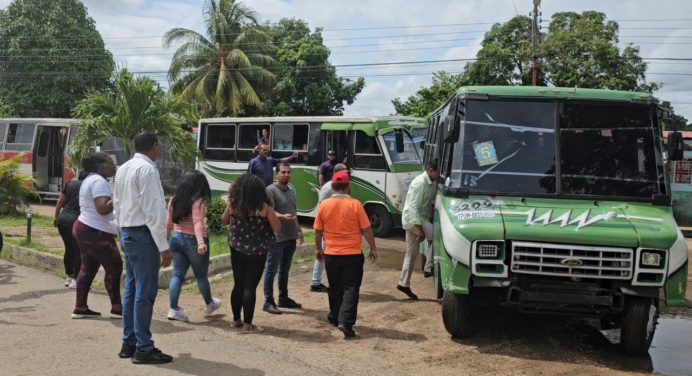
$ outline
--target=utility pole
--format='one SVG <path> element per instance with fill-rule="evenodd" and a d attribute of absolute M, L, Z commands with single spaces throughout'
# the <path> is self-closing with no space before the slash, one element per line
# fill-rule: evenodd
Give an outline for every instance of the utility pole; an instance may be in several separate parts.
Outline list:
<path fill-rule="evenodd" d="M 538 33 L 539 27 L 538 23 L 539 19 L 539 13 L 538 8 L 540 4 L 541 0 L 533 0 L 533 4 L 534 6 L 532 14 L 533 18 L 532 27 L 532 86 L 537 86 L 537 59 L 538 37 Z"/>

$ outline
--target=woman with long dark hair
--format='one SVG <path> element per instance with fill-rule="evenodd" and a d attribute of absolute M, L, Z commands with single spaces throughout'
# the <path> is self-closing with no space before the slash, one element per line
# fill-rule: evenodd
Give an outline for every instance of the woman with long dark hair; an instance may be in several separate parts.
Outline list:
<path fill-rule="evenodd" d="M 184 174 L 168 206 L 167 234 L 170 239 L 169 246 L 173 260 L 173 274 L 169 284 L 169 311 L 167 317 L 171 320 L 187 321 L 188 317 L 184 309 L 178 305 L 181 287 L 190 265 L 196 278 L 198 288 L 205 302 L 204 312 L 208 315 L 217 310 L 221 304 L 220 299 L 212 297 L 211 291 L 208 279 L 209 255 L 209 243 L 204 222 L 211 197 L 211 192 L 209 184 L 205 176 L 200 171 L 195 171 Z"/>
<path fill-rule="evenodd" d="M 123 263 L 115 241 L 116 232 L 111 222 L 115 221 L 112 213 L 113 209 L 112 191 L 106 179 L 115 175 L 116 168 L 113 160 L 109 155 L 102 152 L 97 152 L 89 155 L 82 160 L 82 169 L 89 173 L 80 186 L 79 197 L 80 214 L 73 227 L 73 235 L 77 241 L 82 257 L 81 268 L 77 277 L 76 305 L 72 315 L 72 319 L 92 318 L 99 317 L 101 313 L 90 310 L 87 304 L 88 293 L 94 278 L 100 266 L 104 266 L 105 274 L 104 283 L 111 302 L 110 318 L 122 319 L 122 308 L 120 290 L 120 285 Z"/>
<path fill-rule="evenodd" d="M 234 285 L 231 295 L 231 304 L 233 315 L 233 327 L 243 327 L 244 332 L 254 332 L 262 329 L 252 324 L 256 299 L 256 290 L 263 273 L 268 249 L 275 239 L 274 233 L 280 231 L 281 225 L 275 213 L 265 189 L 264 183 L 259 177 L 249 174 L 242 174 L 229 188 L 229 203 L 222 216 L 222 223 L 229 225 L 229 231 L 228 242 L 230 246 Z M 241 322 L 241 310 L 244 316 Z"/>
<path fill-rule="evenodd" d="M 54 227 L 57 227 L 64 244 L 65 250 L 63 258 L 64 269 L 67 276 L 64 285 L 70 288 L 75 289 L 77 285 L 77 276 L 81 268 L 81 253 L 76 240 L 72 234 L 74 223 L 80 215 L 79 198 L 81 183 L 86 177 L 88 173 L 82 170 L 77 179 L 73 179 L 66 183 L 62 190 L 55 208 L 55 215 L 53 223 Z"/>

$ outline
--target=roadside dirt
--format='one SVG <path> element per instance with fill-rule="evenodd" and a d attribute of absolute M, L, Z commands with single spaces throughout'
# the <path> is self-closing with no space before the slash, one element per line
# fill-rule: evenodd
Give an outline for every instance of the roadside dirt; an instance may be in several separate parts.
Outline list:
<path fill-rule="evenodd" d="M 489 313 L 486 325 L 477 337 L 466 340 L 452 340 L 444 328 L 438 302 L 435 298 L 432 279 L 425 279 L 418 273 L 414 274 L 412 288 L 420 297 L 420 301 L 409 301 L 395 289 L 399 272 L 367 263 L 356 329 L 359 335 L 355 340 L 343 340 L 340 332 L 328 325 L 326 318 L 328 302 L 326 294 L 308 292 L 311 265 L 298 265 L 290 277 L 290 296 L 304 305 L 302 310 L 284 310 L 284 314 L 275 316 L 262 311 L 262 284 L 258 290 L 258 299 L 255 323 L 266 330 L 252 339 L 279 352 L 289 352 L 310 365 L 327 368 L 336 374 L 477 375 L 602 375 L 651 373 L 654 369 L 652 357 L 634 358 L 622 355 L 618 345 L 612 343 L 599 331 L 583 321 L 558 317 L 526 316 L 513 312 Z M 213 292 L 224 300 L 223 314 L 210 319 L 202 317 L 201 297 L 194 293 L 184 293 L 181 303 L 188 311 L 192 323 L 179 325 L 205 325 L 233 332 L 229 327 L 230 315 L 228 302 L 232 281 L 213 284 Z M 165 304 L 157 304 L 157 314 L 162 317 L 166 312 Z M 692 330 L 692 321 L 685 320 L 686 326 Z"/>

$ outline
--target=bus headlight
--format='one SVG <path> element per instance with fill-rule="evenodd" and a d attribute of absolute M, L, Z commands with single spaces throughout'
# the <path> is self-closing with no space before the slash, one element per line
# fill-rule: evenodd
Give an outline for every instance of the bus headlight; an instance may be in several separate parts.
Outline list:
<path fill-rule="evenodd" d="M 661 252 L 653 250 L 642 250 L 640 261 L 640 266 L 651 267 L 661 267 L 663 258 Z"/>
<path fill-rule="evenodd" d="M 479 242 L 477 245 L 477 257 L 484 259 L 494 259 L 498 257 L 500 252 L 500 248 L 499 244 L 495 243 L 491 243 Z"/>

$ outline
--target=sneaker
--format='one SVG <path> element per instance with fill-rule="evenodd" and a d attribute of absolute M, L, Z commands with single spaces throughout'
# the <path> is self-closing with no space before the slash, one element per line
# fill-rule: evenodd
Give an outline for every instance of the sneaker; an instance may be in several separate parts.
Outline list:
<path fill-rule="evenodd" d="M 397 290 L 398 290 L 404 293 L 412 300 L 418 300 L 418 298 L 416 294 L 414 294 L 410 288 L 411 287 L 406 287 L 399 285 L 397 285 Z"/>
<path fill-rule="evenodd" d="M 205 307 L 204 311 L 205 315 L 209 315 L 211 314 L 219 308 L 221 304 L 221 300 L 217 298 L 213 298 L 213 299 L 212 303 L 208 304 L 205 305 Z"/>
<path fill-rule="evenodd" d="M 318 284 L 320 285 L 311 285 L 310 290 L 312 292 L 328 292 L 329 290 L 330 289 L 326 286 L 322 284 Z"/>
<path fill-rule="evenodd" d="M 265 302 L 265 303 L 263 306 L 263 310 L 271 314 L 282 314 L 282 313 L 273 302 Z"/>
<path fill-rule="evenodd" d="M 98 312 L 93 311 L 87 308 L 87 310 L 83 311 L 75 309 L 71 315 L 72 320 L 73 319 L 80 319 L 97 318 L 101 316 L 102 315 Z"/>
<path fill-rule="evenodd" d="M 77 281 L 76 279 L 72 279 L 68 286 L 71 289 L 76 289 L 77 287 Z"/>
<path fill-rule="evenodd" d="M 298 309 L 303 307 L 302 306 L 302 305 L 296 302 L 292 299 L 288 297 L 285 298 L 281 298 L 280 297 L 278 306 L 282 308 Z"/>
<path fill-rule="evenodd" d="M 188 317 L 186 313 L 182 307 L 178 307 L 177 309 L 169 308 L 168 314 L 167 317 L 168 320 L 176 320 L 186 322 L 188 321 Z"/>
<path fill-rule="evenodd" d="M 112 309 L 111 310 L 109 314 L 109 318 L 114 319 L 122 319 L 122 309 L 118 310 Z"/>
<path fill-rule="evenodd" d="M 133 364 L 162 364 L 169 363 L 173 360 L 172 356 L 162 353 L 159 349 L 155 348 L 151 351 L 140 351 L 138 348 L 134 353 L 131 360 Z"/>
<path fill-rule="evenodd" d="M 120 351 L 118 354 L 119 358 L 125 359 L 126 358 L 132 358 L 136 350 L 136 346 L 125 343 L 123 343 Z"/>
<path fill-rule="evenodd" d="M 71 283 L 73 279 L 74 278 L 68 277 L 65 279 L 64 286 L 67 287 L 71 284 Z"/>
<path fill-rule="evenodd" d="M 345 339 L 355 337 L 356 335 L 355 331 L 353 330 L 352 326 L 348 326 L 341 324 L 337 327 L 344 335 L 344 337 Z"/>

